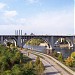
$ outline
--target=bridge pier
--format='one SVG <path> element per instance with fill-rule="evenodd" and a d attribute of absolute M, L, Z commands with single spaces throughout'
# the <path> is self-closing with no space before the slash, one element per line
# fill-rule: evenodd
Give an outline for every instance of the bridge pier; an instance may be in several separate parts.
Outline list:
<path fill-rule="evenodd" d="M 22 47 L 21 41 L 21 37 L 19 36 L 18 35 L 17 45 L 20 47 Z"/>
<path fill-rule="evenodd" d="M 1 36 L 1 44 L 3 44 L 4 43 L 3 36 Z"/>

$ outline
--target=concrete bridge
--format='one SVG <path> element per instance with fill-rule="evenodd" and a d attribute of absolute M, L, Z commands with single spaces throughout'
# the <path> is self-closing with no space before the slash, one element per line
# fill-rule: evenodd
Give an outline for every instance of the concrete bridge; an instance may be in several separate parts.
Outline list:
<path fill-rule="evenodd" d="M 50 48 L 54 49 L 57 44 L 58 44 L 60 38 L 61 42 L 62 42 L 63 39 L 65 39 L 69 45 L 69 47 L 74 47 L 75 41 L 74 43 L 75 39 L 75 36 L 65 35 L 0 35 L 0 44 L 4 44 L 4 41 L 7 40 L 12 39 L 16 41 L 17 46 L 22 47 L 24 46 L 27 41 L 33 38 L 37 38 L 42 39 L 47 43 L 48 43 L 49 48 Z"/>

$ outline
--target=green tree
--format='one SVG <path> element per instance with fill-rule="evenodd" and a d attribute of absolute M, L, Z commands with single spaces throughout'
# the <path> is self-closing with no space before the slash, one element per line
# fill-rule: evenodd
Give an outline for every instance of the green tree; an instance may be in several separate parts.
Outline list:
<path fill-rule="evenodd" d="M 72 52 L 71 55 L 71 59 L 72 57 L 75 61 L 75 52 Z"/>
<path fill-rule="evenodd" d="M 30 61 L 29 64 L 29 69 L 32 69 L 33 67 L 32 61 Z"/>
<path fill-rule="evenodd" d="M 37 57 L 36 62 L 37 65 L 34 65 L 35 63 L 35 61 L 33 65 L 33 63 L 31 60 L 29 63 L 29 60 L 26 60 L 30 58 L 23 56 L 23 55 L 17 48 L 13 48 L 11 49 L 0 45 L 0 75 L 37 75 L 36 71 L 39 71 L 37 70 L 41 69 L 40 72 L 41 72 L 44 70 L 40 68 L 43 66 L 40 65 L 43 65 L 41 61 L 40 63 L 40 59 L 41 58 Z M 24 58 L 26 61 L 27 62 L 22 61 Z M 38 67 L 38 69 L 35 68 Z"/>
<path fill-rule="evenodd" d="M 23 75 L 35 75 L 35 71 L 33 67 L 32 61 L 28 62 L 28 63 L 24 65 L 23 71 Z"/>
<path fill-rule="evenodd" d="M 60 53 L 58 56 L 58 60 L 62 62 L 63 60 L 63 55 Z"/>
<path fill-rule="evenodd" d="M 35 65 L 38 65 L 40 63 L 40 59 L 38 55 L 35 62 Z"/>
<path fill-rule="evenodd" d="M 40 43 L 44 43 L 45 42 L 41 39 L 33 39 L 35 38 L 32 39 L 26 42 L 28 43 L 25 44 L 30 45 L 40 45 Z"/>
<path fill-rule="evenodd" d="M 41 74 L 45 69 L 44 64 L 40 61 L 39 67 L 40 71 Z"/>
<path fill-rule="evenodd" d="M 73 65 L 73 59 L 70 57 L 69 57 L 65 60 L 65 64 L 68 66 L 72 67 Z"/>
<path fill-rule="evenodd" d="M 35 66 L 36 72 L 38 75 L 42 74 L 45 69 L 45 68 L 42 62 L 41 62 L 39 57 L 37 56 L 35 63 Z"/>
<path fill-rule="evenodd" d="M 56 51 L 54 51 L 53 54 L 54 57 L 57 57 L 58 55 Z"/>
<path fill-rule="evenodd" d="M 40 60 L 40 62 L 36 67 L 36 73 L 39 75 L 43 74 L 43 72 L 45 69 L 45 68 L 42 62 Z"/>
<path fill-rule="evenodd" d="M 8 70 L 4 71 L 5 72 L 1 74 L 5 75 L 12 75 L 12 71 L 11 70 Z"/>
<path fill-rule="evenodd" d="M 0 56 L 0 69 L 2 72 L 6 70 L 7 69 L 9 65 L 7 59 L 7 57 L 6 56 L 2 56 L 1 58 Z"/>
<path fill-rule="evenodd" d="M 17 64 L 16 64 L 12 67 L 12 71 L 13 75 L 22 75 L 23 73 L 21 70 L 20 66 Z"/>

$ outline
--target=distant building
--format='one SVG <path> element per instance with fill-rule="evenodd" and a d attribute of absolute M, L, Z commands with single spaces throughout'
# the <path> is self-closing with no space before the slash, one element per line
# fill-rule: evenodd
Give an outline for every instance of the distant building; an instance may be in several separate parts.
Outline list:
<path fill-rule="evenodd" d="M 30 35 L 34 35 L 32 32 Z"/>
<path fill-rule="evenodd" d="M 26 35 L 27 35 L 27 33 L 23 34 Z"/>

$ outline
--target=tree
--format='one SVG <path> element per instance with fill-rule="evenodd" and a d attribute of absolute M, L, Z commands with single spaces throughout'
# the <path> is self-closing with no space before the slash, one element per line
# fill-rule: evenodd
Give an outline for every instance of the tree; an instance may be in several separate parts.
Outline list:
<path fill-rule="evenodd" d="M 45 69 L 45 68 L 42 62 L 40 60 L 40 62 L 36 67 L 36 73 L 39 75 L 41 75 Z"/>
<path fill-rule="evenodd" d="M 30 61 L 29 64 L 29 69 L 32 69 L 33 67 L 32 61 Z"/>
<path fill-rule="evenodd" d="M 73 66 L 75 66 L 75 52 L 72 52 L 71 55 L 71 57 L 73 61 Z"/>
<path fill-rule="evenodd" d="M 54 51 L 53 54 L 54 57 L 57 57 L 58 55 L 56 51 Z"/>
<path fill-rule="evenodd" d="M 36 62 L 37 65 L 34 65 L 35 63 L 35 61 L 33 65 L 33 63 L 31 60 L 30 63 L 28 59 L 27 61 L 26 58 L 29 58 L 22 55 L 24 54 L 20 53 L 20 51 L 16 48 L 12 48 L 12 49 L 2 46 L 0 46 L 0 75 L 37 75 L 36 72 L 37 70 L 39 73 L 39 69 L 41 73 L 43 71 L 43 67 L 42 69 L 43 65 L 41 61 L 40 63 L 40 59 L 41 58 L 37 57 Z M 25 58 L 26 62 L 22 61 L 22 59 L 24 59 Z M 38 67 L 38 69 L 35 68 Z"/>
<path fill-rule="evenodd" d="M 63 57 L 61 53 L 58 55 L 58 60 L 62 62 L 63 61 Z"/>
<path fill-rule="evenodd" d="M 41 62 L 39 57 L 37 56 L 35 63 L 35 68 L 36 70 L 38 75 L 42 74 L 45 69 L 45 68 L 42 62 Z"/>
<path fill-rule="evenodd" d="M 25 44 L 30 45 L 40 45 L 40 43 L 44 43 L 44 40 L 40 39 L 33 39 L 35 38 L 32 39 L 26 42 L 28 43 Z"/>
<path fill-rule="evenodd" d="M 75 52 L 72 52 L 71 55 L 71 59 L 72 57 L 75 61 Z"/>
<path fill-rule="evenodd" d="M 41 74 L 45 69 L 44 64 L 40 61 L 39 68 L 41 70 L 39 70 Z"/>
<path fill-rule="evenodd" d="M 7 57 L 6 56 L 2 56 L 1 58 L 0 56 L 0 69 L 2 72 L 6 70 L 7 69 L 9 65 L 7 59 Z"/>
<path fill-rule="evenodd" d="M 17 64 L 16 64 L 12 67 L 12 71 L 13 75 L 22 75 L 23 73 L 21 70 L 20 66 Z"/>
<path fill-rule="evenodd" d="M 73 59 L 70 57 L 69 57 L 65 60 L 65 64 L 68 66 L 72 67 L 73 65 Z"/>
<path fill-rule="evenodd" d="M 35 65 L 39 66 L 37 65 L 40 63 L 40 59 L 38 55 L 35 62 Z"/>
<path fill-rule="evenodd" d="M 7 70 L 2 74 L 5 75 L 12 75 L 12 71 L 11 70 Z"/>
<path fill-rule="evenodd" d="M 28 62 L 28 63 L 24 65 L 23 71 L 23 75 L 35 75 L 35 71 L 33 67 L 32 61 Z"/>

